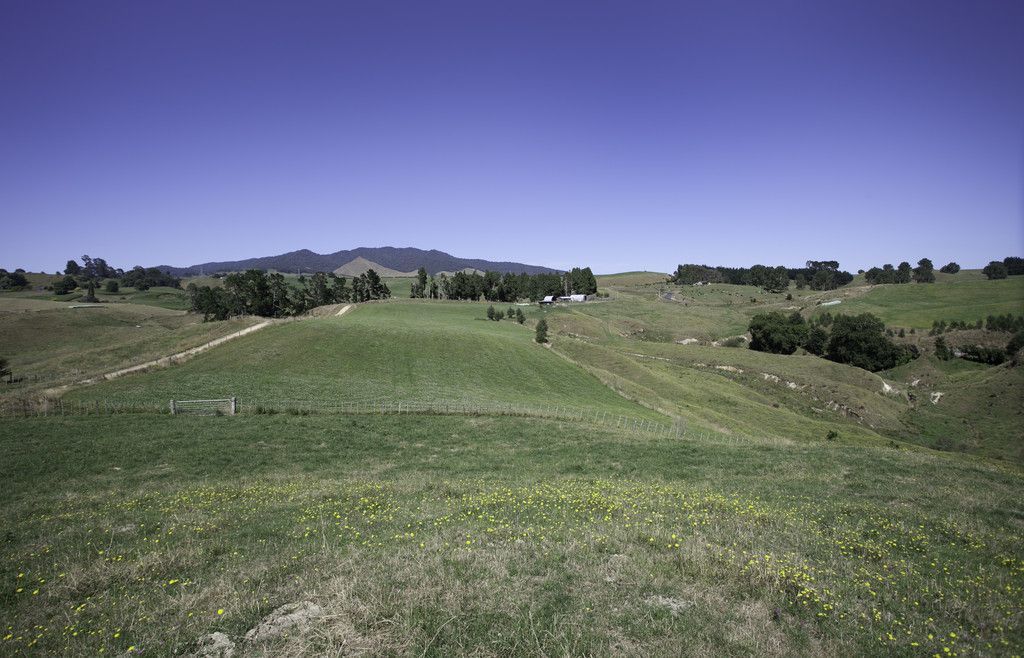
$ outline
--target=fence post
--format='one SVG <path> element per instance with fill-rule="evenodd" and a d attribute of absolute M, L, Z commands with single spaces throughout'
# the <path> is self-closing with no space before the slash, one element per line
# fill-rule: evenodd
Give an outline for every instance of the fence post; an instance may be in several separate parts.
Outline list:
<path fill-rule="evenodd" d="M 235 415 L 237 410 L 237 400 L 235 396 L 231 397 L 231 404 L 230 411 L 231 415 Z"/>
<path fill-rule="evenodd" d="M 170 402 L 170 411 L 172 415 L 176 415 L 176 408 L 175 401 L 172 399 Z"/>

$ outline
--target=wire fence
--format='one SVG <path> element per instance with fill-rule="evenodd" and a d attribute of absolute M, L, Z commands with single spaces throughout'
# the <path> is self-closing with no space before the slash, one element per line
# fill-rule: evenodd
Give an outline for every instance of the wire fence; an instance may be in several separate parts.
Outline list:
<path fill-rule="evenodd" d="M 276 399 L 272 400 L 235 400 L 234 413 L 245 415 L 414 415 L 504 416 L 538 418 L 589 424 L 656 436 L 686 438 L 690 432 L 685 421 L 677 419 L 667 423 L 648 418 L 617 414 L 604 410 L 574 407 L 563 405 L 542 406 L 511 403 L 491 403 L 448 401 L 434 402 L 381 400 L 369 401 L 305 400 Z M 108 400 L 83 401 L 45 398 L 0 401 L 0 416 L 43 416 L 104 415 L 138 413 L 180 413 L 194 401 L 180 401 L 145 403 Z M 214 410 L 215 415 L 232 415 L 228 408 Z M 228 398 L 219 402 L 231 402 Z"/>
<path fill-rule="evenodd" d="M 382 400 L 358 401 L 278 399 L 270 400 L 249 400 L 234 398 L 234 415 L 413 415 L 501 416 L 545 419 L 598 426 L 626 433 L 658 438 L 690 439 L 729 445 L 756 445 L 780 448 L 793 445 L 793 440 L 775 437 L 747 435 L 690 426 L 683 418 L 673 418 L 669 423 L 647 418 L 617 414 L 604 410 L 579 408 L 565 405 L 540 406 L 510 403 L 488 403 L 457 401 L 406 401 Z M 0 399 L 0 416 L 15 417 L 135 414 L 172 414 L 168 401 L 147 403 L 130 401 L 99 400 L 83 401 L 48 398 L 16 399 Z M 230 398 L 213 401 L 174 401 L 177 414 L 183 412 L 179 404 L 191 402 L 217 402 L 223 405 L 205 415 L 230 416 Z"/>
<path fill-rule="evenodd" d="M 365 401 L 282 400 L 266 401 L 252 400 L 240 406 L 241 413 L 260 414 L 287 413 L 300 415 L 315 414 L 439 415 L 504 416 L 542 418 L 590 424 L 655 435 L 683 437 L 687 432 L 687 424 L 680 418 L 668 423 L 646 418 L 617 414 L 604 410 L 577 407 L 562 405 L 542 406 L 511 403 L 492 403 L 449 401 L 395 401 L 391 400 Z"/>

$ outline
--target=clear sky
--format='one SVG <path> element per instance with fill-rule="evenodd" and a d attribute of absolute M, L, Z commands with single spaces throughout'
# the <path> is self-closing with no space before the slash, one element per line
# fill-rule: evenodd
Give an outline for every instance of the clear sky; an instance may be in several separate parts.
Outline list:
<path fill-rule="evenodd" d="M 846 270 L 926 257 L 971 268 L 1024 251 L 1024 3 L 1019 0 L 602 2 L 510 1 L 94 1 L 4 0 L 0 13 L 0 267 L 53 271 L 84 252 L 122 267 L 238 259 L 306 248 L 322 253 L 360 246 L 413 246 L 473 257 L 557 266 L 589 265 L 599 272 L 645 269 L 669 271 L 678 263 L 797 265 L 808 259 L 838 259 Z"/>

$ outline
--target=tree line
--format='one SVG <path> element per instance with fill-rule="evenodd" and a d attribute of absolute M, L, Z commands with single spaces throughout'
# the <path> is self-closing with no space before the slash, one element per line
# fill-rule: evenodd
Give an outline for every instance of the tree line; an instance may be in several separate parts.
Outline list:
<path fill-rule="evenodd" d="M 502 273 L 489 271 L 482 274 L 475 272 L 457 272 L 450 277 L 444 274 L 430 278 L 422 266 L 412 287 L 411 298 L 422 298 L 476 301 L 482 299 L 492 302 L 513 303 L 522 300 L 539 301 L 545 297 L 572 294 L 594 294 L 598 291 L 596 277 L 589 267 L 575 267 L 563 274 L 552 273 L 528 274 Z"/>
<path fill-rule="evenodd" d="M 1024 315 L 1014 315 L 1009 313 L 1001 315 L 990 314 L 985 321 L 979 319 L 974 323 L 958 320 L 935 320 L 928 335 L 932 336 L 939 335 L 948 331 L 960 330 L 981 329 L 992 332 L 1015 332 L 1024 330 Z"/>
<path fill-rule="evenodd" d="M 6 269 L 0 268 L 0 290 L 20 290 L 29 286 L 24 270 L 19 268 L 12 272 L 8 272 Z"/>
<path fill-rule="evenodd" d="M 198 286 L 193 283 L 186 287 L 191 311 L 203 314 L 204 321 L 221 320 L 240 315 L 254 315 L 277 318 L 301 314 L 315 307 L 336 303 L 357 302 L 390 298 L 391 291 L 372 268 L 352 279 L 350 287 L 347 278 L 330 273 L 318 272 L 309 277 L 301 276 L 297 279 L 297 287 L 290 285 L 282 274 L 251 269 L 240 273 L 232 273 L 224 277 L 223 287 Z"/>
<path fill-rule="evenodd" d="M 61 295 L 80 289 L 86 290 L 85 301 L 96 301 L 95 290 L 103 281 L 106 292 L 117 293 L 122 285 L 141 291 L 160 286 L 180 288 L 180 279 L 156 268 L 144 268 L 138 265 L 128 271 L 110 266 L 103 258 L 92 258 L 88 255 L 83 255 L 81 264 L 73 259 L 67 261 L 62 277 L 52 280 L 48 287 L 56 294 Z"/>
<path fill-rule="evenodd" d="M 913 281 L 917 283 L 935 283 L 934 265 L 931 260 L 923 257 L 913 269 L 907 261 L 902 262 L 895 268 L 890 264 L 886 264 L 881 267 L 872 267 L 864 273 L 866 282 L 870 284 L 904 284 Z M 954 261 L 942 267 L 940 271 L 948 273 L 956 273 L 961 268 Z"/>
<path fill-rule="evenodd" d="M 522 309 L 510 307 L 504 312 L 494 309 L 496 308 L 492 305 L 487 308 L 487 319 L 494 321 L 500 321 L 505 318 L 516 321 L 519 324 L 524 324 L 526 319 Z"/>
<path fill-rule="evenodd" d="M 692 264 L 680 264 L 670 278 L 671 282 L 680 285 L 691 285 L 697 283 L 721 283 L 735 285 L 750 285 L 759 287 L 767 292 L 778 293 L 785 291 L 793 280 L 798 289 L 809 287 L 813 290 L 832 290 L 853 281 L 853 274 L 839 270 L 839 261 L 818 261 L 808 260 L 803 268 L 788 268 L 784 266 L 767 266 L 759 264 L 748 268 L 738 268 Z"/>
<path fill-rule="evenodd" d="M 867 313 L 852 316 L 840 314 L 809 323 L 796 311 L 788 316 L 778 311 L 754 315 L 748 327 L 751 337 L 750 349 L 779 354 L 792 354 L 801 347 L 811 353 L 839 363 L 843 363 L 871 371 L 887 370 L 917 358 L 918 352 L 916 346 L 898 345 L 888 338 L 884 323 L 873 314 Z"/>
<path fill-rule="evenodd" d="M 999 279 L 1004 279 L 1010 276 L 1020 275 L 1024 274 L 1024 258 L 1018 257 L 1007 257 L 1002 261 L 991 261 L 982 270 L 983 274 L 990 280 Z"/>
<path fill-rule="evenodd" d="M 202 314 L 205 321 L 222 320 L 239 315 L 257 315 L 267 317 L 283 317 L 300 314 L 318 306 L 346 302 L 357 302 L 389 298 L 392 292 L 373 269 L 349 281 L 345 277 L 319 272 L 309 277 L 299 276 L 297 288 L 290 286 L 283 275 L 254 269 L 225 276 L 223 287 L 188 285 L 187 290 L 191 311 Z M 411 287 L 410 297 L 421 298 L 500 302 L 511 303 L 525 299 L 536 301 L 548 295 L 575 294 L 593 294 L 597 292 L 596 278 L 589 267 L 574 268 L 565 273 L 520 274 L 491 272 L 479 273 L 458 272 L 450 277 L 444 274 L 432 278 L 422 266 Z M 499 312 L 492 312 L 488 317 L 500 319 Z M 515 317 L 520 322 L 521 310 Z"/>
<path fill-rule="evenodd" d="M 779 293 L 785 291 L 792 281 L 797 289 L 809 288 L 816 291 L 836 289 L 851 282 L 854 278 L 851 273 L 840 270 L 838 261 L 807 261 L 804 268 L 757 265 L 747 268 L 739 268 L 693 264 L 680 264 L 670 278 L 670 282 L 680 285 L 691 285 L 697 283 L 716 283 L 757 286 L 770 293 Z M 934 264 L 929 258 L 921 258 L 915 268 L 905 261 L 896 266 L 888 263 L 862 272 L 868 284 L 935 283 Z M 988 279 L 1001 279 L 1016 275 L 1024 274 L 1024 257 L 1008 257 L 1001 261 L 991 261 L 982 271 Z M 941 273 L 954 274 L 960 271 L 960 264 L 951 261 L 939 269 Z"/>
<path fill-rule="evenodd" d="M 152 287 L 162 286 L 180 288 L 180 279 L 156 268 L 144 268 L 138 265 L 126 272 L 120 268 L 114 268 L 101 258 L 94 258 L 83 254 L 81 266 L 74 260 L 67 261 L 64 278 L 52 281 L 52 289 L 57 294 L 65 294 L 79 288 L 87 290 L 83 301 L 98 301 L 95 296 L 95 290 L 99 283 L 105 280 L 104 288 L 107 293 L 115 293 L 119 291 L 122 284 L 140 291 L 145 291 Z"/>

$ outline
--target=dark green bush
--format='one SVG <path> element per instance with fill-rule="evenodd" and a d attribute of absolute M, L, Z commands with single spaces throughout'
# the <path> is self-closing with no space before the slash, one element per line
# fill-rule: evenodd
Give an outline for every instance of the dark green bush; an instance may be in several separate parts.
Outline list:
<path fill-rule="evenodd" d="M 828 344 L 825 355 L 830 360 L 855 366 L 871 371 L 886 370 L 910 361 L 916 356 L 909 347 L 899 347 L 886 337 L 884 323 L 870 312 L 855 316 L 837 315 L 834 319 Z"/>
<path fill-rule="evenodd" d="M 806 323 L 799 313 L 794 312 L 790 317 L 776 311 L 755 315 L 750 322 L 749 329 L 752 337 L 750 348 L 759 351 L 781 354 L 793 354 L 797 348 L 803 345 L 808 334 L 808 328 Z"/>
<path fill-rule="evenodd" d="M 974 345 L 968 345 L 961 349 L 964 359 L 990 365 L 998 365 L 1004 362 L 1006 358 L 1006 350 L 997 348 Z"/>
<path fill-rule="evenodd" d="M 823 355 L 825 351 L 828 339 L 828 333 L 820 327 L 815 326 L 809 329 L 806 339 L 803 346 L 806 350 L 812 354 L 819 356 Z"/>

